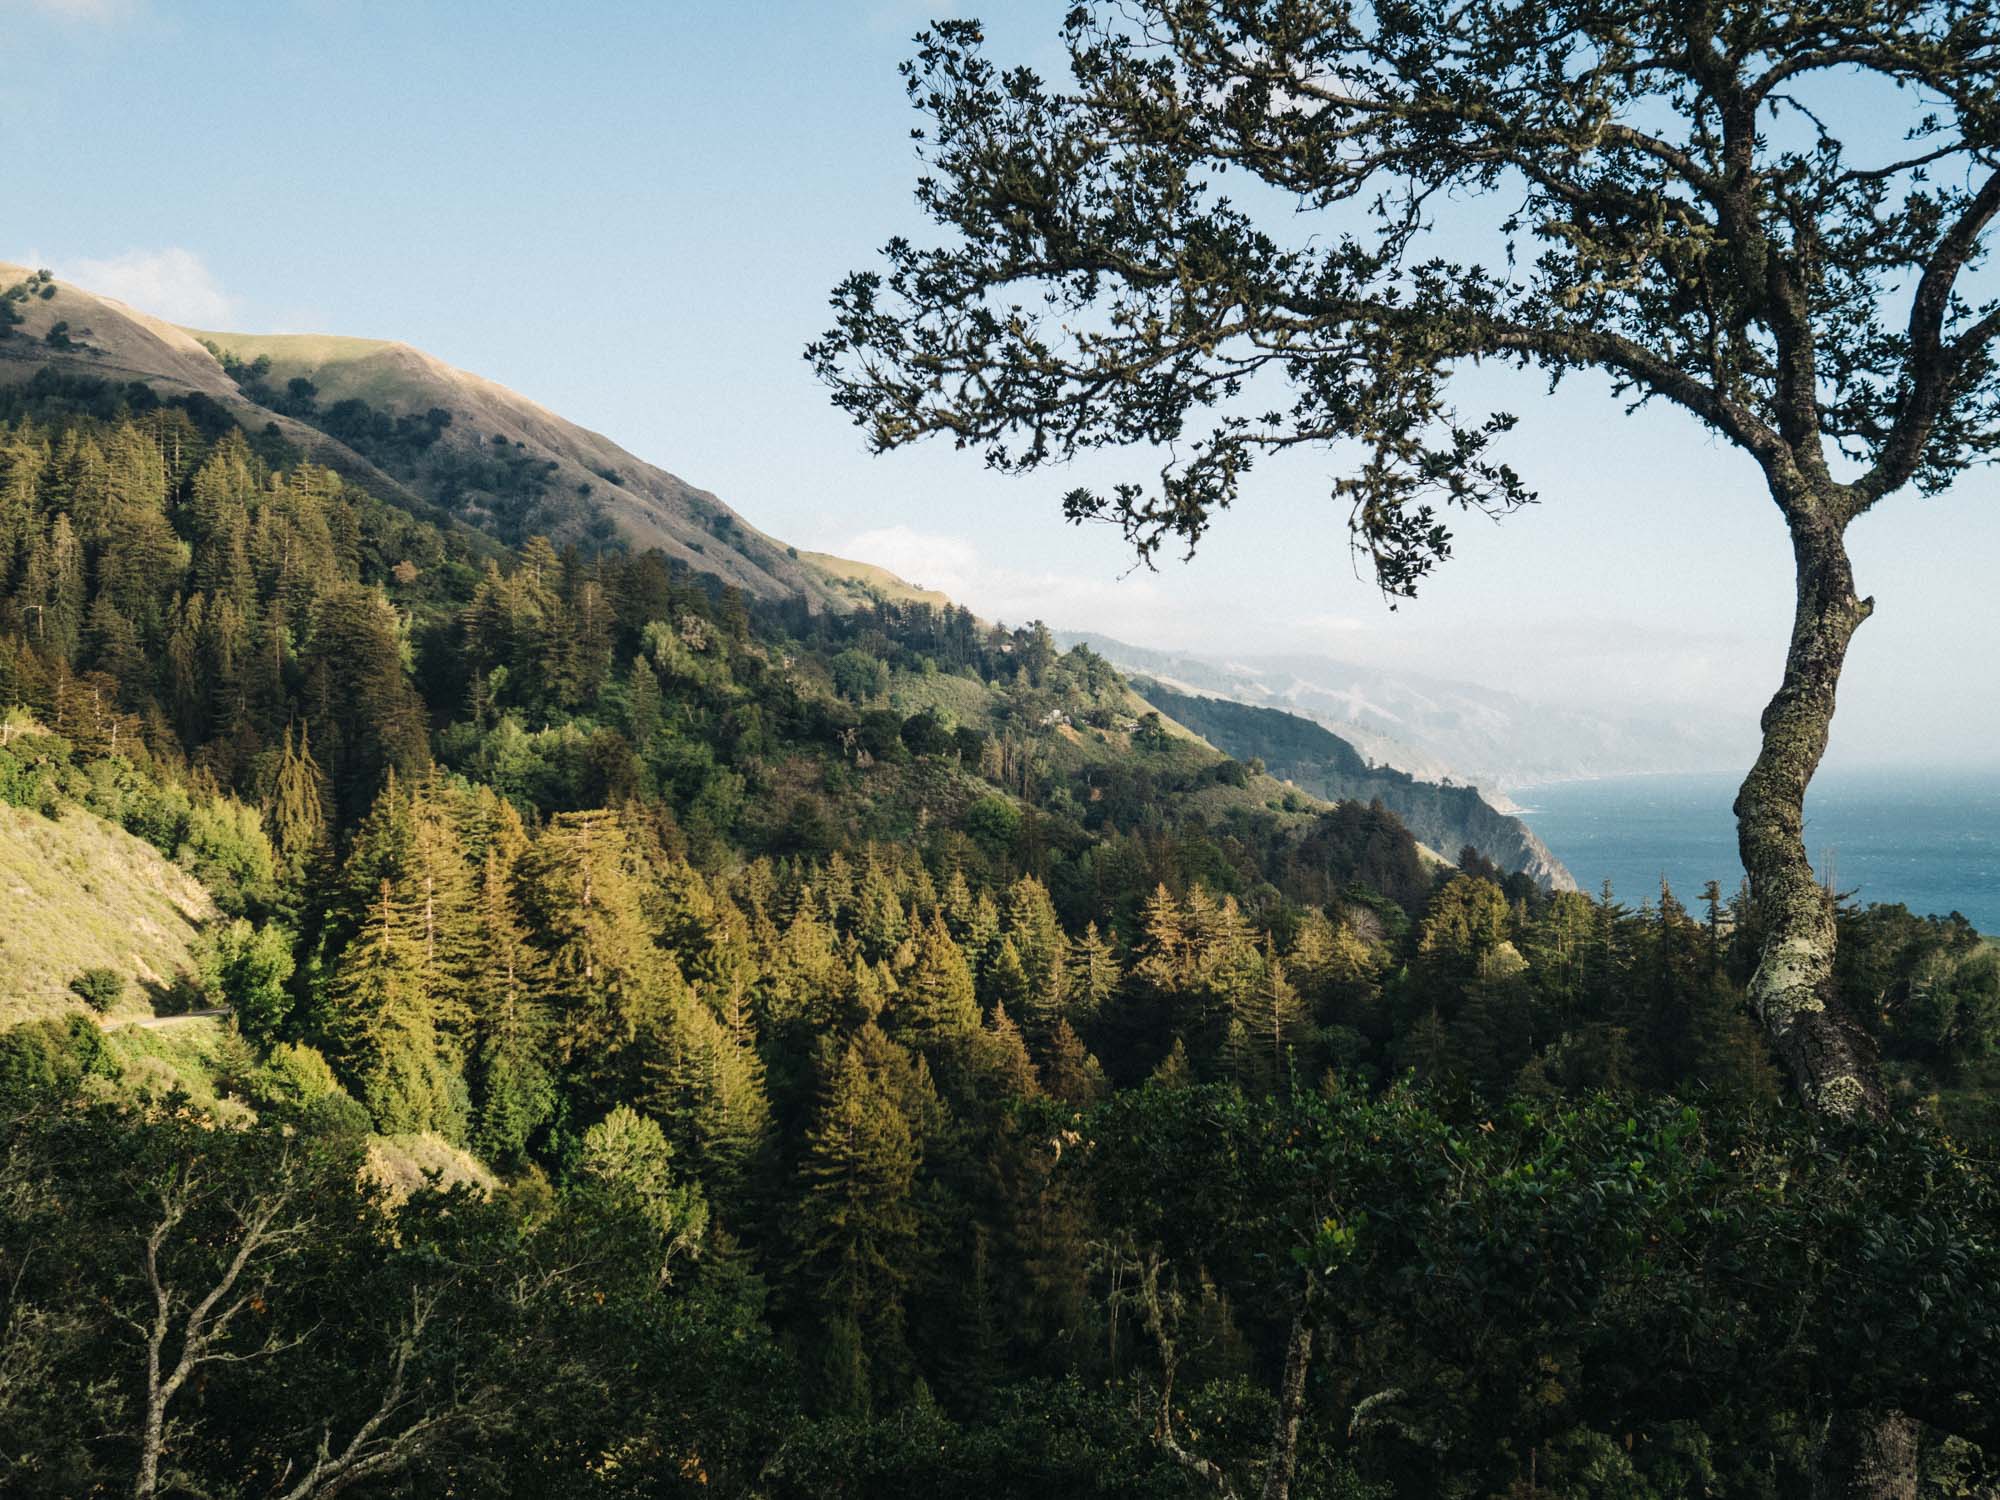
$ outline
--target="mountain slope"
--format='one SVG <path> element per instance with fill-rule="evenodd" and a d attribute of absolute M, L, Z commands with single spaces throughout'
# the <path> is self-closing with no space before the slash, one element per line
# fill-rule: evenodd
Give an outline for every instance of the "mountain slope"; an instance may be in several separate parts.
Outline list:
<path fill-rule="evenodd" d="M 849 595 L 783 545 L 750 526 L 722 501 L 506 388 L 398 342 L 320 335 L 263 335 L 183 329 L 58 279 L 52 296 L 32 295 L 13 304 L 22 321 L 0 340 L 0 383 L 22 383 L 43 369 L 115 382 L 144 381 L 164 395 L 200 393 L 252 429 L 272 428 L 306 457 L 355 479 L 388 499 L 434 504 L 511 542 L 541 531 L 559 542 L 622 539 L 638 551 L 651 548 L 764 599 L 802 595 L 819 607 L 849 608 Z M 0 287 L 16 285 L 31 273 L 0 263 Z"/>
<path fill-rule="evenodd" d="M 1329 801 L 1382 801 L 1420 841 L 1449 855 L 1469 844 L 1505 871 L 1526 873 L 1545 889 L 1575 890 L 1574 877 L 1524 823 L 1491 807 L 1474 787 L 1422 781 L 1396 769 L 1371 766 L 1354 747 L 1318 724 L 1296 714 L 1179 692 L 1157 681 L 1140 678 L 1133 686 L 1156 708 L 1238 760 L 1261 759 L 1269 773 Z"/>

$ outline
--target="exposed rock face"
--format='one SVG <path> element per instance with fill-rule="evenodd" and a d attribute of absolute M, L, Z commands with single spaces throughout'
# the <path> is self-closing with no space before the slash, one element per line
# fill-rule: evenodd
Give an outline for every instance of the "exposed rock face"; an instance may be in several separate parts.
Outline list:
<path fill-rule="evenodd" d="M 1419 780 L 1400 770 L 1371 765 L 1353 746 L 1318 723 L 1287 712 L 1177 691 L 1155 680 L 1139 679 L 1134 685 L 1152 705 L 1238 760 L 1262 759 L 1269 773 L 1327 800 L 1379 800 L 1402 820 L 1416 838 L 1450 858 L 1468 844 L 1504 871 L 1525 873 L 1547 890 L 1574 890 L 1575 879 L 1524 822 L 1494 809 L 1474 787 Z"/>

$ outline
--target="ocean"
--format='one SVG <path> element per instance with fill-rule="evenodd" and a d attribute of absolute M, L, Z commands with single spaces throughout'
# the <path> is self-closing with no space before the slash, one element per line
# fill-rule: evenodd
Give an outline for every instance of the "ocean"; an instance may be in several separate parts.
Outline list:
<path fill-rule="evenodd" d="M 1942 771 L 1828 771 L 1816 778 L 1806 799 L 1806 848 L 1824 877 L 1830 861 L 1836 886 L 1861 902 L 1897 902 L 1923 914 L 1959 912 L 1987 934 L 2000 934 L 2000 771 Z M 1740 775 L 1645 775 L 1553 784 L 1513 791 L 1523 817 L 1589 893 L 1609 877 L 1619 899 L 1631 907 L 1656 898 L 1662 874 L 1690 908 L 1710 878 L 1732 892 L 1742 879 L 1731 806 Z"/>

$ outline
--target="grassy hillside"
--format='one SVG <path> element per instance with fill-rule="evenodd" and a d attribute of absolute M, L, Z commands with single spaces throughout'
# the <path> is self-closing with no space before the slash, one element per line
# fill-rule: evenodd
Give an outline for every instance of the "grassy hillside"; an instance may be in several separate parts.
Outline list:
<path fill-rule="evenodd" d="M 920 603 L 944 610 L 954 607 L 954 601 L 943 593 L 911 584 L 885 568 L 824 553 L 805 551 L 798 554 L 800 559 L 827 577 L 835 588 L 846 594 L 857 603 L 870 604 L 880 601 L 903 604 Z"/>
<path fill-rule="evenodd" d="M 71 807 L 54 820 L 27 808 L 0 805 L 0 1025 L 84 1008 L 67 986 L 84 968 L 111 967 L 127 977 L 127 994 L 112 1019 L 152 1015 L 151 998 L 164 992 L 177 973 L 192 966 L 192 946 L 202 924 L 214 916 L 214 902 L 193 878 L 140 839 L 87 812 Z"/>

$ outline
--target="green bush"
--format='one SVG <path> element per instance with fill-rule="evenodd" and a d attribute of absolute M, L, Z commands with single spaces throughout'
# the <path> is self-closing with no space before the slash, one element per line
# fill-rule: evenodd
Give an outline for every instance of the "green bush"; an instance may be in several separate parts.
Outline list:
<path fill-rule="evenodd" d="M 93 967 L 83 971 L 71 982 L 70 989 L 100 1014 L 108 1012 L 123 998 L 127 982 L 125 976 L 117 970 L 104 967 Z"/>

